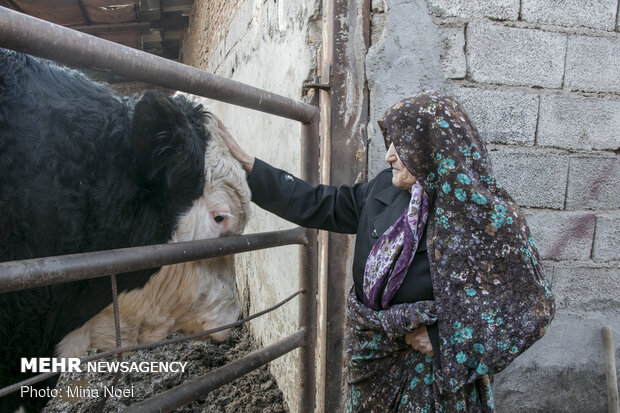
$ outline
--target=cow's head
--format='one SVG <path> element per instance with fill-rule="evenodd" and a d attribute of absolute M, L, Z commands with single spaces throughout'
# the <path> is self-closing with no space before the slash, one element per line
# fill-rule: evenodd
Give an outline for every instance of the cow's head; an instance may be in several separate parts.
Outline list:
<path fill-rule="evenodd" d="M 193 202 L 192 206 L 178 221 L 172 240 L 174 242 L 213 238 L 241 234 L 249 218 L 251 193 L 247 184 L 245 172 L 240 165 L 231 155 L 219 134 L 217 123 L 206 111 L 203 118 L 205 128 L 210 137 L 207 145 L 204 164 L 204 189 L 202 195 Z M 196 287 L 196 306 L 200 315 L 195 319 L 196 323 L 185 324 L 182 330 L 186 333 L 198 332 L 234 322 L 242 313 L 237 291 L 233 256 L 227 256 L 196 263 L 197 270 L 201 272 L 200 281 L 201 285 Z M 228 335 L 230 330 L 214 333 L 211 337 L 217 340 L 224 340 Z M 185 97 L 176 95 L 175 99 Z"/>
<path fill-rule="evenodd" d="M 231 155 L 219 135 L 216 123 L 209 114 L 205 114 L 205 125 L 210 134 L 210 139 L 206 150 L 204 171 L 205 181 L 203 194 L 195 200 L 190 210 L 182 216 L 178 223 L 173 239 L 175 241 L 180 241 L 215 238 L 223 236 L 240 234 L 245 226 L 249 217 L 251 193 L 247 184 L 245 173 L 241 166 Z"/>

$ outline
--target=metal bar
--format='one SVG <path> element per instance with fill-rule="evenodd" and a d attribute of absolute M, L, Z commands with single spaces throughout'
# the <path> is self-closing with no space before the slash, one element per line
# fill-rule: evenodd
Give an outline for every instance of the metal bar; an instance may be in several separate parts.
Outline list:
<path fill-rule="evenodd" d="M 233 81 L 204 71 L 144 52 L 95 37 L 26 15 L 0 6 L 0 46 L 55 60 L 66 64 L 100 70 L 110 71 L 122 76 L 170 88 L 253 109 L 302 122 L 309 122 L 317 116 L 318 108 L 238 82 Z"/>
<path fill-rule="evenodd" d="M 86 20 L 87 24 L 89 24 L 91 23 L 91 19 L 83 3 L 83 0 L 77 0 L 77 2 L 84 18 Z"/>
<path fill-rule="evenodd" d="M 112 296 L 112 303 L 114 315 L 114 325 L 115 333 L 116 349 L 120 349 L 122 346 L 121 331 L 120 314 L 118 300 L 118 292 L 116 274 L 112 274 L 110 277 Z M 112 382 L 111 387 L 115 387 L 117 385 L 122 373 L 119 370 L 115 372 Z M 107 401 L 109 395 L 104 393 L 103 398 L 97 401 L 97 405 L 103 407 Z M 122 363 L 123 353 L 117 353 L 117 361 Z"/>
<path fill-rule="evenodd" d="M 110 277 L 112 294 L 112 301 L 114 316 L 115 337 L 116 343 L 116 348 L 122 348 L 121 332 L 120 317 L 118 301 L 118 293 L 116 275 L 112 274 Z"/>
<path fill-rule="evenodd" d="M 620 409 L 619 401 L 617 377 L 613 339 L 613 330 L 609 325 L 602 328 L 603 342 L 603 346 L 605 357 L 605 365 L 608 402 L 608 413 L 619 413 Z"/>
<path fill-rule="evenodd" d="M 204 398 L 209 392 L 222 386 L 301 346 L 307 333 L 303 328 L 299 331 L 275 343 L 253 352 L 244 357 L 212 371 L 199 378 L 171 389 L 143 402 L 124 410 L 125 413 L 154 412 L 170 412 L 179 407 L 198 399 Z"/>
<path fill-rule="evenodd" d="M 293 244 L 307 244 L 307 239 L 304 228 L 295 228 L 289 230 L 277 231 L 213 239 L 164 244 L 94 252 L 0 263 L 0 293 L 28 288 L 99 277 L 115 273 L 125 273 L 144 269 L 238 253 Z"/>
<path fill-rule="evenodd" d="M 102 359 L 112 355 L 119 355 L 126 352 L 143 350 L 147 350 L 170 344 L 174 344 L 200 338 L 224 330 L 237 327 L 263 315 L 279 308 L 304 291 L 299 290 L 275 305 L 238 321 L 221 326 L 212 329 L 186 336 L 175 338 L 153 343 L 128 346 L 106 351 L 89 356 L 80 358 L 80 364 Z M 18 391 L 23 386 L 30 386 L 54 376 L 60 374 L 60 372 L 52 372 L 50 373 L 44 373 L 6 387 L 0 390 L 0 398 L 12 393 Z"/>
<path fill-rule="evenodd" d="M 366 180 L 367 154 L 366 150 L 369 103 L 363 58 L 367 52 L 369 45 L 371 0 L 330 0 L 325 21 L 327 28 L 323 33 L 324 56 L 323 71 L 330 69 L 330 93 L 321 92 L 321 99 L 323 122 L 329 129 L 324 132 L 321 169 L 326 177 L 322 180 L 332 185 L 349 184 Z M 342 411 L 342 389 L 347 385 L 343 381 L 344 351 L 346 316 L 346 304 L 347 286 L 350 261 L 343 257 L 352 257 L 355 243 L 351 237 L 343 234 L 330 233 L 325 236 L 327 242 L 321 242 L 321 255 L 326 265 L 320 269 L 326 274 L 321 278 L 322 293 L 322 344 L 321 349 L 325 352 L 317 358 L 322 360 L 321 375 L 318 381 L 324 388 L 319 391 L 323 398 L 318 404 L 318 410 L 327 412 Z"/>
<path fill-rule="evenodd" d="M 316 401 L 316 373 L 315 360 L 317 333 L 317 296 L 318 274 L 318 256 L 317 231 L 308 229 L 307 234 L 308 243 L 301 255 L 300 262 L 300 288 L 306 292 L 300 297 L 299 318 L 300 328 L 306 329 L 306 337 L 299 353 L 300 411 L 305 412 L 314 412 Z M 319 117 L 317 116 L 313 121 L 302 126 L 301 147 L 302 176 L 308 183 L 317 184 L 319 180 Z M 318 93 L 313 93 L 310 98 L 310 103 L 314 105 L 318 104 Z"/>

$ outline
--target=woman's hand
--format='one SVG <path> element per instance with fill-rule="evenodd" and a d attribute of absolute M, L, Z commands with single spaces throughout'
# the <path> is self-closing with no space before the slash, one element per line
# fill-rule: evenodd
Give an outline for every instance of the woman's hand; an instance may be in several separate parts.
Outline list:
<path fill-rule="evenodd" d="M 242 166 L 249 175 L 252 171 L 255 159 L 254 157 L 248 154 L 241 148 L 233 137 L 228 131 L 218 117 L 212 114 L 213 117 L 217 122 L 219 133 L 223 140 L 227 146 L 231 154 Z"/>
<path fill-rule="evenodd" d="M 434 352 L 426 326 L 421 326 L 412 333 L 405 335 L 405 342 L 416 350 L 426 355 L 430 356 L 434 356 Z"/>

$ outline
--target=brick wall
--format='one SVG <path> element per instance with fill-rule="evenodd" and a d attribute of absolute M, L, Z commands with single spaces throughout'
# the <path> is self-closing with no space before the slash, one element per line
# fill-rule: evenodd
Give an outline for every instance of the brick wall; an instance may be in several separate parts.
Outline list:
<path fill-rule="evenodd" d="M 122 95 L 131 96 L 135 94 L 139 94 L 143 93 L 147 89 L 153 89 L 158 90 L 164 93 L 169 95 L 174 93 L 174 91 L 157 85 L 153 85 L 148 83 L 132 81 L 133 82 L 122 82 L 110 83 L 109 86 L 119 94 Z"/>
<path fill-rule="evenodd" d="M 523 208 L 538 244 L 557 298 L 558 313 L 547 335 L 495 379 L 498 412 L 505 412 L 591 412 L 607 410 L 602 350 L 601 326 L 612 325 L 617 349 L 620 341 L 620 140 L 620 41 L 617 0 L 425 0 L 377 0 L 373 3 L 372 28 L 373 43 L 367 61 L 371 101 L 385 106 L 370 114 L 375 120 L 389 105 L 420 90 L 440 87 L 452 93 L 463 103 L 488 145 L 496 176 Z M 443 83 L 414 66 L 399 68 L 398 59 L 413 61 L 423 58 L 409 51 L 424 44 L 435 44 L 440 39 L 439 69 L 443 74 Z M 398 83 L 399 93 L 385 93 L 386 86 L 374 87 L 373 79 Z M 417 45 L 391 46 L 395 39 L 412 34 Z M 373 172 L 381 169 L 381 145 L 377 145 Z M 410 80 L 404 83 L 391 74 L 409 69 Z M 388 60 L 392 64 L 378 71 L 375 62 Z M 433 61 L 436 57 L 429 52 L 425 57 Z M 372 139 L 381 141 L 377 130 Z M 398 23 L 407 14 L 410 19 Z M 428 28 L 429 17 L 434 27 Z M 418 26 L 428 27 L 423 33 Z"/>
<path fill-rule="evenodd" d="M 204 0 L 195 2 L 190 18 L 190 23 L 185 36 L 179 60 L 188 65 L 201 68 L 206 67 L 216 49 L 222 41 L 226 38 L 236 11 L 240 6 L 243 0 Z"/>

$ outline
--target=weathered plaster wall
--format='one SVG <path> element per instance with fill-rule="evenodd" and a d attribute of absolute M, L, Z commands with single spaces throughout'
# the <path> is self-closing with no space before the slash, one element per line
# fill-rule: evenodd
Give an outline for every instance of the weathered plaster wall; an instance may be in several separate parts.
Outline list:
<path fill-rule="evenodd" d="M 620 43 L 617 0 L 499 0 L 374 0 L 371 29 L 373 41 L 365 63 L 370 91 L 369 159 L 371 175 L 384 168 L 383 156 L 385 149 L 375 121 L 392 104 L 423 89 L 441 88 L 455 94 L 463 103 L 489 146 L 496 175 L 523 208 L 539 246 L 557 299 L 557 314 L 546 336 L 495 378 L 496 407 L 499 412 L 598 412 L 607 410 L 601 328 L 610 324 L 615 331 L 616 360 L 620 360 L 620 169 Z"/>
<path fill-rule="evenodd" d="M 298 100 L 303 97 L 302 84 L 310 80 L 316 72 L 317 41 L 320 41 L 320 28 L 315 21 L 320 14 L 319 1 L 309 0 L 291 2 L 284 0 L 228 0 L 196 2 L 190 21 L 190 31 L 182 50 L 183 62 L 222 76 Z M 218 115 L 244 148 L 250 153 L 274 165 L 300 176 L 300 141 L 301 125 L 297 122 L 217 102 L 211 102 L 210 109 Z M 298 290 L 299 246 L 289 246 L 280 248 L 237 255 L 237 283 L 248 314 L 252 314 L 273 305 Z M 270 344 L 296 331 L 298 327 L 298 301 L 294 300 L 280 309 L 251 323 L 252 332 L 262 345 Z M 271 369 L 292 411 L 298 411 L 297 350 L 271 364 Z M 252 216 L 245 232 L 250 233 L 292 228 L 290 224 L 253 205 Z"/>
<path fill-rule="evenodd" d="M 423 0 L 373 0 L 371 19 L 371 43 L 366 60 L 366 74 L 370 96 L 370 121 L 368 127 L 368 150 L 369 176 L 373 176 L 389 165 L 384 162 L 385 148 L 376 120 L 393 104 L 420 91 L 428 89 L 446 89 L 447 84 L 443 77 L 440 56 L 442 46 L 439 28 L 434 24 Z"/>

